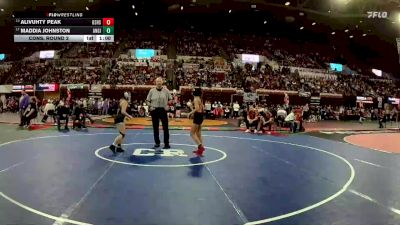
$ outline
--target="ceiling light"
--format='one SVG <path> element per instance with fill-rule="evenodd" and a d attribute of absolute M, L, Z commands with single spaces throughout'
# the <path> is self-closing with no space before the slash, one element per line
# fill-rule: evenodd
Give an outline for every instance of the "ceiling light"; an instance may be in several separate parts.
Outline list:
<path fill-rule="evenodd" d="M 365 34 L 361 35 L 365 37 L 367 34 L 363 33 Z"/>
<path fill-rule="evenodd" d="M 360 23 L 363 23 L 362 19 L 361 21 L 360 19 Z"/>
<path fill-rule="evenodd" d="M 265 19 L 264 24 L 267 24 L 267 21 Z"/>
<path fill-rule="evenodd" d="M 4 12 L 4 9 L 2 7 L 0 10 L 2 12 Z"/>
<path fill-rule="evenodd" d="M 358 25 L 355 26 L 358 30 L 359 26 Z"/>
<path fill-rule="evenodd" d="M 135 12 L 135 16 L 138 16 L 138 14 L 139 13 Z"/>
<path fill-rule="evenodd" d="M 56 2 L 53 2 L 54 7 L 56 4 Z"/>
<path fill-rule="evenodd" d="M 303 30 L 304 29 L 303 25 L 301 28 L 300 26 L 300 30 Z"/>
<path fill-rule="evenodd" d="M 84 8 L 88 11 L 89 11 L 89 8 L 88 7 Z"/>
<path fill-rule="evenodd" d="M 335 35 L 335 32 L 330 33 L 333 35 Z"/>
<path fill-rule="evenodd" d="M 316 25 L 316 22 L 313 22 L 312 24 L 313 26 Z"/>
<path fill-rule="evenodd" d="M 331 10 L 329 10 L 328 13 L 331 13 Z"/>
<path fill-rule="evenodd" d="M 135 5 L 132 5 L 132 9 L 135 9 Z"/>
<path fill-rule="evenodd" d="M 349 37 L 349 38 L 353 38 L 353 35 L 352 35 L 350 36 Z"/>
<path fill-rule="evenodd" d="M 347 28 L 345 31 L 346 33 L 350 31 L 348 30 Z"/>
<path fill-rule="evenodd" d="M 285 5 L 288 6 L 290 5 L 290 2 L 286 2 Z"/>
<path fill-rule="evenodd" d="M 181 6 L 180 9 L 183 10 L 183 6 Z"/>
<path fill-rule="evenodd" d="M 228 13 L 231 13 L 232 11 L 233 10 L 229 10 Z"/>
<path fill-rule="evenodd" d="M 300 17 L 301 16 L 304 16 L 304 12 L 299 12 Z"/>

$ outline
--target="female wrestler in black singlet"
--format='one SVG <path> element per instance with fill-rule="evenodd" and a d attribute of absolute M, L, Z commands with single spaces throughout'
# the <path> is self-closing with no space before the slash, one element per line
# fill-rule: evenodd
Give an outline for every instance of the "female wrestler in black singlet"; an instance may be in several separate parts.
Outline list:
<path fill-rule="evenodd" d="M 192 112 L 189 113 L 189 119 L 193 114 L 193 124 L 191 130 L 191 136 L 195 142 L 198 146 L 198 149 L 192 152 L 194 153 L 198 156 L 203 156 L 203 152 L 205 151 L 202 138 L 201 133 L 202 124 L 204 119 L 204 108 L 201 97 L 202 93 L 201 88 L 196 88 L 193 93 L 194 99 L 193 103 L 194 107 L 194 109 L 192 106 Z"/>
<path fill-rule="evenodd" d="M 124 92 L 124 97 L 120 99 L 117 115 L 114 120 L 114 122 L 119 131 L 119 134 L 115 139 L 112 145 L 110 145 L 110 149 L 114 154 L 117 152 L 124 152 L 121 145 L 125 137 L 126 130 L 125 121 L 125 117 L 127 117 L 132 120 L 132 116 L 127 113 L 128 104 L 129 94 L 128 92 Z"/>

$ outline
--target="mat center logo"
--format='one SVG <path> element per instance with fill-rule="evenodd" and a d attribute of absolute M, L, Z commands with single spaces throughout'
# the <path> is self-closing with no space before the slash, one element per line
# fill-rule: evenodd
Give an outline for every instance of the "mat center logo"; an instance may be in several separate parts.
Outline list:
<path fill-rule="evenodd" d="M 128 143 L 123 146 L 134 146 L 131 151 L 128 150 L 129 153 L 121 154 L 114 154 L 109 151 L 105 151 L 105 155 L 101 155 L 101 151 L 109 149 L 109 146 L 104 146 L 95 150 L 96 157 L 108 161 L 125 165 L 129 165 L 149 167 L 187 167 L 210 164 L 222 161 L 227 157 L 227 154 L 222 150 L 208 146 L 206 149 L 207 155 L 203 158 L 201 158 L 191 154 L 193 149 L 198 146 L 192 144 L 172 143 L 171 144 L 174 148 L 161 150 L 150 148 L 153 143 Z"/>
<path fill-rule="evenodd" d="M 185 154 L 184 150 L 178 149 L 170 149 L 164 150 L 160 153 L 153 149 L 143 148 L 136 148 L 132 155 L 134 156 L 143 157 L 150 157 L 158 155 L 158 156 L 167 157 L 186 157 L 189 155 Z"/>

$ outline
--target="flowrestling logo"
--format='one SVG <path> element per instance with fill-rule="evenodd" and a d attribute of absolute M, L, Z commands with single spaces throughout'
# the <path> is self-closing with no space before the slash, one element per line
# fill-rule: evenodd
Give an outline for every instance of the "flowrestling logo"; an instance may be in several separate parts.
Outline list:
<path fill-rule="evenodd" d="M 373 18 L 384 19 L 388 18 L 388 12 L 384 11 L 368 11 L 367 14 L 367 18 L 371 18 L 371 19 Z"/>

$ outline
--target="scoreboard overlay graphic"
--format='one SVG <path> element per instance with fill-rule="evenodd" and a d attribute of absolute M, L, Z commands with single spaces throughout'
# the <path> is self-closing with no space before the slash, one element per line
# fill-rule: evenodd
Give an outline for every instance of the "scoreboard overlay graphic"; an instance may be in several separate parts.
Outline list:
<path fill-rule="evenodd" d="M 114 18 L 108 17 L 99 18 L 88 13 L 41 13 L 35 12 L 34 14 L 22 13 L 17 15 L 15 19 L 14 32 L 14 42 L 114 42 Z"/>

